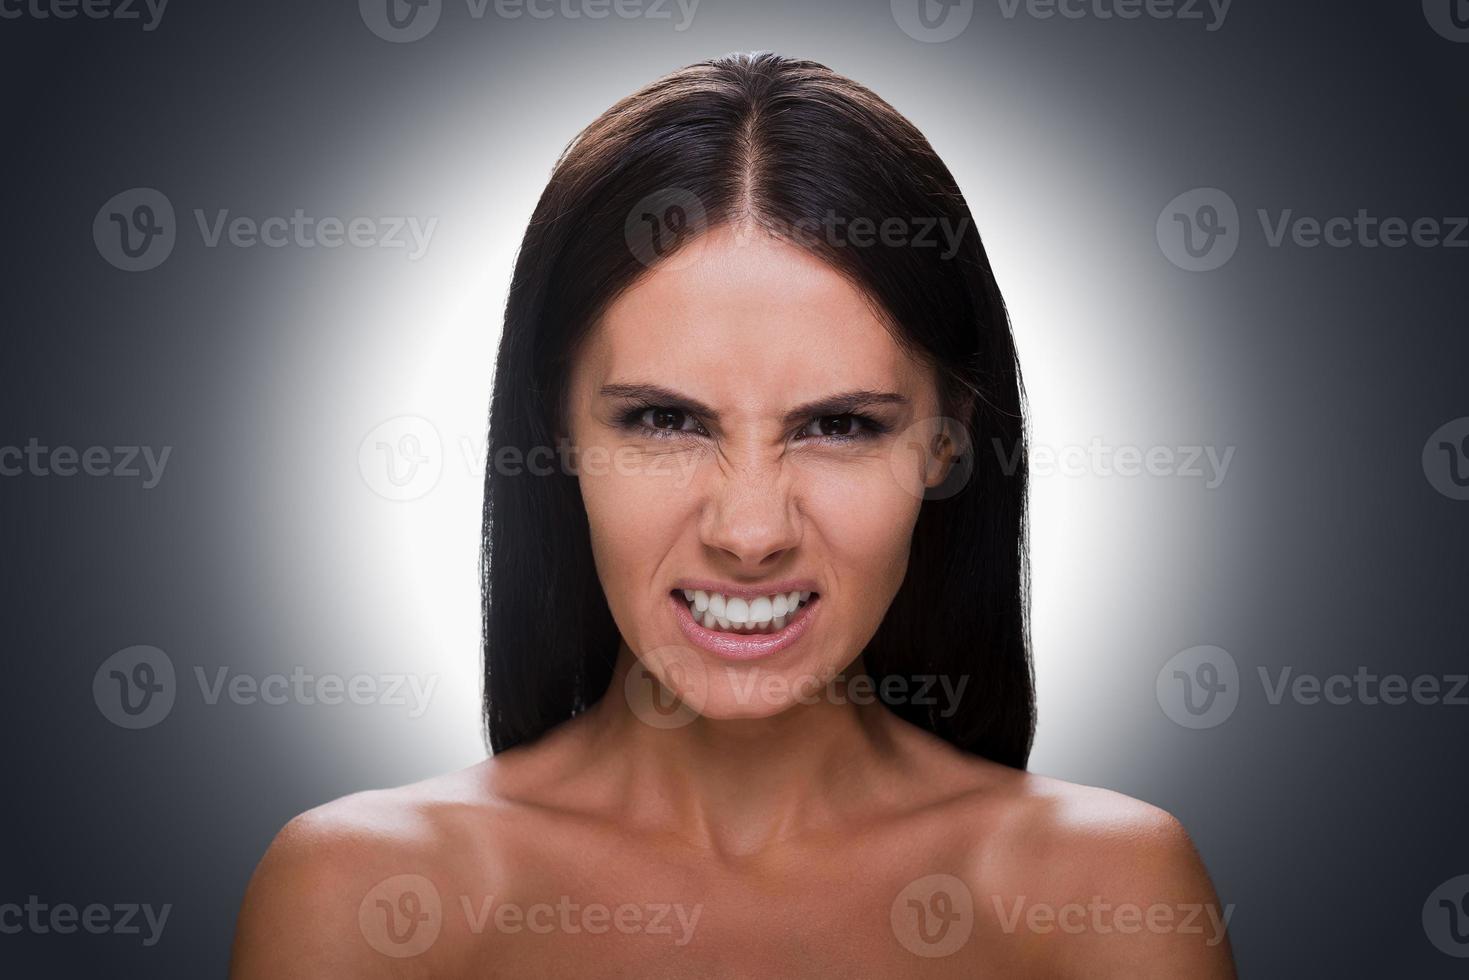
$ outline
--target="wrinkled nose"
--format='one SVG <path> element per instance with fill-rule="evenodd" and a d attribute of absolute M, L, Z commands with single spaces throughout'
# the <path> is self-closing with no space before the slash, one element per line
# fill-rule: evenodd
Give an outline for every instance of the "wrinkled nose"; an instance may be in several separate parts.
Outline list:
<path fill-rule="evenodd" d="M 793 474 L 778 460 L 749 460 L 723 470 L 713 481 L 701 528 L 701 539 L 705 546 L 720 553 L 718 559 L 730 573 L 758 575 L 774 567 L 800 541 L 800 525 L 793 501 L 792 484 Z"/>

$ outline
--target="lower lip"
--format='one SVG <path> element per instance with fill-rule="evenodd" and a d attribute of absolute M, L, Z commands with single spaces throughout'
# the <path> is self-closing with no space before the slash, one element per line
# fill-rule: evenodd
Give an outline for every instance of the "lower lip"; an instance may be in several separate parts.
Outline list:
<path fill-rule="evenodd" d="M 797 610 L 795 617 L 780 630 L 767 633 L 736 633 L 711 630 L 694 621 L 691 610 L 681 593 L 668 596 L 676 607 L 675 612 L 679 625 L 690 642 L 704 650 L 729 660 L 751 660 L 770 656 L 795 643 L 807 630 L 820 600 L 819 593 Z"/>

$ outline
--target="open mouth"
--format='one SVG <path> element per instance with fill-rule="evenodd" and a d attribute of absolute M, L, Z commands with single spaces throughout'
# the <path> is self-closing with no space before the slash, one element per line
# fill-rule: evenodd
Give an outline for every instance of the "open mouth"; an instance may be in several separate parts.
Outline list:
<path fill-rule="evenodd" d="M 710 630 L 738 635 L 778 633 L 799 618 L 807 607 L 819 598 L 819 594 L 811 591 L 794 591 L 750 598 L 732 597 L 716 592 L 682 589 L 670 593 L 685 604 L 694 623 Z"/>
<path fill-rule="evenodd" d="M 728 660 L 747 661 L 772 655 L 795 644 L 809 628 L 818 610 L 820 595 L 813 591 L 784 592 L 754 597 L 733 597 L 710 591 L 675 589 L 669 595 L 679 627 L 693 645 Z"/>

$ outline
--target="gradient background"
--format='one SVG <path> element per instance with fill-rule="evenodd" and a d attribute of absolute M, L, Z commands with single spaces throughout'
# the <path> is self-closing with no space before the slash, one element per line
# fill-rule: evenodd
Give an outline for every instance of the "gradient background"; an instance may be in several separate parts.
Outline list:
<path fill-rule="evenodd" d="M 968 0 L 968 26 L 942 44 L 910 38 L 884 2 L 701 0 L 686 30 L 673 18 L 473 17 L 465 0 L 444 0 L 435 29 L 409 44 L 376 37 L 356 3 L 174 3 L 150 32 L 137 20 L 0 19 L 5 234 L 0 239 L 0 445 L 173 446 L 162 481 L 25 475 L 1 478 L 6 801 L 0 901 L 172 903 L 160 943 L 113 935 L 0 935 L 0 970 L 192 977 L 223 975 L 239 900 L 255 861 L 290 816 L 346 792 L 419 780 L 481 759 L 476 554 L 484 428 L 502 305 L 516 245 L 556 156 L 577 131 L 617 98 L 674 67 L 734 50 L 768 49 L 818 60 L 872 87 L 924 130 L 964 187 L 1013 315 L 1039 445 L 1235 446 L 1223 484 L 1188 477 L 1036 476 L 1034 491 L 1034 632 L 1041 718 L 1032 769 L 1142 797 L 1171 811 L 1191 830 L 1226 904 L 1242 976 L 1462 976 L 1469 964 L 1433 948 L 1420 917 L 1431 891 L 1469 868 L 1464 810 L 1469 707 L 1269 704 L 1255 671 L 1438 674 L 1469 671 L 1464 624 L 1469 505 L 1435 490 L 1420 459 L 1432 432 L 1469 412 L 1466 249 L 1268 246 L 1255 211 L 1443 218 L 1465 214 L 1469 47 L 1433 30 L 1449 5 L 1234 2 L 1217 31 L 1198 20 L 1007 17 L 998 0 Z M 427 254 L 413 261 L 398 248 L 205 247 L 192 211 L 266 218 L 299 209 L 315 217 L 406 215 L 438 220 Z M 426 714 L 391 705 L 207 704 L 193 675 L 414 672 L 438 681 Z M 162 648 L 179 672 L 177 703 L 161 724 L 133 732 L 110 723 L 92 697 L 93 676 L 107 656 L 138 643 Z M 177 211 L 177 245 L 158 268 L 130 274 L 103 261 L 90 228 L 104 201 L 134 186 L 159 189 Z M 1241 672 L 1238 707 L 1222 724 L 1196 731 L 1173 723 L 1161 708 L 1156 678 L 1174 654 L 1204 643 L 1227 649 Z M 1154 229 L 1166 204 L 1193 187 L 1219 187 L 1238 205 L 1237 253 L 1216 271 L 1186 272 L 1166 258 Z M 358 450 L 378 424 L 409 415 L 429 422 L 437 483 L 411 501 L 388 500 Z"/>

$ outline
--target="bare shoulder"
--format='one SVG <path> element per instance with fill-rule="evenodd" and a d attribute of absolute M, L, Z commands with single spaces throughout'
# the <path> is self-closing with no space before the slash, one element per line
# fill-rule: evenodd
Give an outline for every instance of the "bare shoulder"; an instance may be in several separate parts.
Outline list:
<path fill-rule="evenodd" d="M 410 957 L 415 934 L 420 943 L 428 932 L 411 929 L 416 916 L 429 917 L 443 895 L 452 894 L 464 875 L 495 875 L 506 856 L 499 828 L 513 822 L 515 804 L 496 793 L 497 761 L 488 760 L 476 766 L 402 787 L 354 793 L 296 815 L 279 831 L 253 874 L 242 903 L 232 955 L 232 978 L 406 975 L 407 967 L 443 966 L 441 958 Z M 403 928 L 394 931 L 395 915 Z"/>
<path fill-rule="evenodd" d="M 974 852 L 976 878 L 986 884 L 974 898 L 988 906 L 981 911 L 1061 975 L 1105 973 L 1143 977 L 1187 976 L 1228 978 L 1235 976 L 1227 934 L 1230 907 L 1221 905 L 1194 843 L 1181 823 L 1164 809 L 1116 792 L 1009 769 L 989 782 L 989 792 L 974 797 L 979 835 Z"/>

